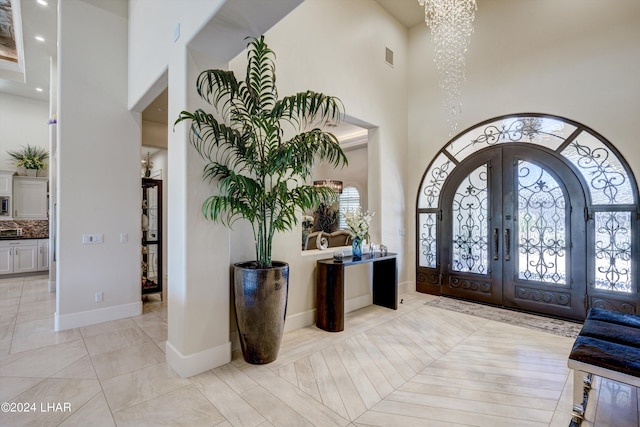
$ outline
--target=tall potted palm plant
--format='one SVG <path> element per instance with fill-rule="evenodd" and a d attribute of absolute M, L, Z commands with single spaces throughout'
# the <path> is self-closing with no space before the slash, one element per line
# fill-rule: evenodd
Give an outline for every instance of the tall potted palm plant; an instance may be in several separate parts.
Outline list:
<path fill-rule="evenodd" d="M 203 177 L 214 185 L 216 191 L 203 202 L 202 208 L 205 218 L 230 226 L 238 219 L 247 220 L 251 225 L 255 242 L 255 260 L 234 264 L 234 291 L 237 325 L 244 358 L 247 362 L 257 364 L 268 363 L 276 359 L 284 327 L 287 301 L 289 264 L 271 259 L 274 233 L 290 230 L 296 225 L 298 216 L 303 212 L 334 199 L 336 195 L 331 189 L 308 184 L 314 162 L 322 159 L 335 167 L 347 164 L 347 160 L 335 136 L 315 126 L 340 121 L 344 113 L 342 104 L 338 98 L 311 91 L 280 98 L 277 93 L 274 54 L 262 37 L 249 39 L 248 47 L 248 61 L 244 80 L 237 80 L 232 70 L 206 70 L 199 75 L 196 86 L 199 95 L 221 114 L 222 120 L 201 109 L 194 112 L 182 111 L 175 123 L 190 122 L 189 141 L 205 161 Z M 295 136 L 286 139 L 287 126 L 293 126 Z"/>

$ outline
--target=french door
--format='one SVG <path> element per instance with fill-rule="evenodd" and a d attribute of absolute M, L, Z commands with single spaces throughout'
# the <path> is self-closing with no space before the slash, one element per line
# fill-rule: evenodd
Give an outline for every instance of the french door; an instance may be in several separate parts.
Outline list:
<path fill-rule="evenodd" d="M 468 158 L 451 173 L 442 189 L 442 236 L 440 240 L 441 290 L 442 294 L 566 318 L 582 319 L 586 316 L 587 276 L 587 220 L 585 216 L 586 200 L 582 185 L 572 170 L 553 153 L 546 149 L 520 144 L 505 144 L 485 149 Z"/>

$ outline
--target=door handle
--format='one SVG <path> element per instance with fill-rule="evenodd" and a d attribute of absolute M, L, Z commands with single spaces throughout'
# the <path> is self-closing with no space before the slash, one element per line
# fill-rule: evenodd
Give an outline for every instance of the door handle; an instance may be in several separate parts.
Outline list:
<path fill-rule="evenodd" d="M 498 261 L 499 257 L 499 230 L 498 228 L 494 228 L 493 232 L 494 248 L 494 254 L 493 259 Z"/>
<path fill-rule="evenodd" d="M 506 261 L 510 261 L 510 229 L 506 228 L 504 231 L 505 256 L 504 259 Z"/>

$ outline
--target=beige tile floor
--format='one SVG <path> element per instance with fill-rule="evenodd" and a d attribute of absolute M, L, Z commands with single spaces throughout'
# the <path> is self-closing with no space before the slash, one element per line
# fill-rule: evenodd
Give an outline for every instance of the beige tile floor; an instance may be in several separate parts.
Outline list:
<path fill-rule="evenodd" d="M 311 327 L 287 333 L 277 361 L 265 366 L 247 365 L 237 353 L 231 363 L 188 379 L 181 379 L 165 362 L 164 347 L 167 316 L 166 303 L 150 301 L 144 304 L 144 313 L 137 317 L 61 332 L 53 332 L 54 294 L 48 294 L 45 276 L 0 279 L 0 402 L 29 405 L 30 413 L 0 413 L 0 426 L 251 426 L 568 426 L 570 415 L 571 377 L 565 363 L 572 344 L 571 339 L 424 305 L 433 297 L 416 293 L 402 294 L 404 302 L 397 311 L 371 306 L 348 315 L 343 333 L 330 333 Z M 638 402 L 637 389 L 605 380 L 597 382 L 584 426 L 638 426 Z"/>

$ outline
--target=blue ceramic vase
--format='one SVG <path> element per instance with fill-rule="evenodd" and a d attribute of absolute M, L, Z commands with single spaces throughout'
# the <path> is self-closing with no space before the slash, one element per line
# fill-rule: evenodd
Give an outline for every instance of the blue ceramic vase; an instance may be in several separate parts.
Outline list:
<path fill-rule="evenodd" d="M 354 259 L 361 259 L 362 255 L 362 246 L 363 240 L 358 237 L 354 237 L 352 243 L 352 254 Z"/>

